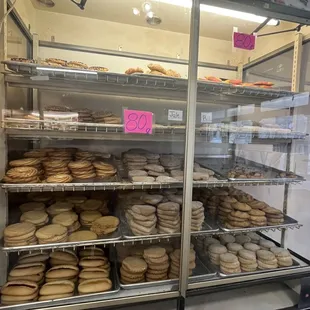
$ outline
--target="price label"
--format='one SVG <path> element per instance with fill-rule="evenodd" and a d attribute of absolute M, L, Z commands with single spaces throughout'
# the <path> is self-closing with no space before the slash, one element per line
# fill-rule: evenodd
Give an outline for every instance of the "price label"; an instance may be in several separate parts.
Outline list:
<path fill-rule="evenodd" d="M 183 111 L 181 110 L 170 110 L 169 108 L 168 113 L 168 120 L 175 121 L 183 121 Z"/>
<path fill-rule="evenodd" d="M 234 32 L 233 35 L 233 44 L 234 48 L 237 48 L 247 50 L 253 50 L 255 49 L 256 41 L 256 36 L 238 32 Z"/>
<path fill-rule="evenodd" d="M 152 134 L 153 118 L 153 113 L 151 112 L 146 111 L 132 110 L 124 109 L 124 129 L 125 133 L 149 134 Z"/>
<path fill-rule="evenodd" d="M 212 123 L 212 112 L 202 112 L 201 115 L 201 123 Z"/>
<path fill-rule="evenodd" d="M 252 134 L 250 133 L 230 133 L 229 138 L 229 143 L 234 144 L 250 144 L 252 141 Z"/>

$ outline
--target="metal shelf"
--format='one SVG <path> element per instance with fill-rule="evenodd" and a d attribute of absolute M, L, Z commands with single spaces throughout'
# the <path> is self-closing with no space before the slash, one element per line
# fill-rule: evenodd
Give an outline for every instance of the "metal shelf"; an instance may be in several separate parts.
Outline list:
<path fill-rule="evenodd" d="M 88 70 L 83 70 L 64 68 L 54 68 L 50 66 L 42 66 L 38 64 L 32 64 L 7 61 L 2 62 L 14 73 L 6 71 L 5 80 L 10 86 L 17 87 L 22 87 L 61 91 L 65 91 L 107 94 L 145 97 L 152 98 L 160 98 L 186 100 L 187 89 L 188 79 L 157 76 L 141 75 L 129 75 L 106 72 L 96 72 Z M 217 100 L 224 104 L 248 104 L 245 99 L 250 98 L 258 104 L 263 100 L 270 100 L 283 97 L 293 96 L 293 93 L 274 89 L 255 88 L 236 86 L 229 84 L 204 81 L 198 81 L 198 93 L 197 100 L 201 102 L 213 100 Z M 221 95 L 220 99 L 217 95 Z"/>

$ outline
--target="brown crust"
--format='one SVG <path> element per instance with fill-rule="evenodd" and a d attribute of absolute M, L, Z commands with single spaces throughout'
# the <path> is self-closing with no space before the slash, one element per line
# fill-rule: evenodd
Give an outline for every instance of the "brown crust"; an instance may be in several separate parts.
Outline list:
<path fill-rule="evenodd" d="M 144 70 L 141 68 L 138 67 L 134 68 L 130 68 L 125 71 L 125 74 L 132 75 L 130 74 L 137 73 L 144 73 Z"/>
<path fill-rule="evenodd" d="M 89 67 L 89 70 L 101 72 L 108 72 L 109 70 L 108 68 L 99 66 L 93 66 Z"/>

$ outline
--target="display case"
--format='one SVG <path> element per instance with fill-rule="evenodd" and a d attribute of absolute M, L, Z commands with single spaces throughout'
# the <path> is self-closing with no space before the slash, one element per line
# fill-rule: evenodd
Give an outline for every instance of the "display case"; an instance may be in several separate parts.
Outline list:
<path fill-rule="evenodd" d="M 309 93 L 302 92 L 304 59 L 307 52 L 306 33 L 286 30 L 298 28 L 296 22 L 305 23 L 303 10 L 293 8 L 300 13 L 293 18 L 280 4 L 270 4 L 270 10 L 261 8 L 258 1 L 251 7 L 238 0 L 240 8 L 265 17 L 226 10 L 233 9 L 231 1 L 220 1 L 215 8 L 213 1 L 173 1 L 167 0 L 86 2 L 84 10 L 80 10 L 70 1 L 51 1 L 55 6 L 47 7 L 33 0 L 24 7 L 2 0 L 0 14 L 5 16 L 1 35 L 2 66 L 1 87 L 1 216 L 1 309 L 85 309 L 126 305 L 168 299 L 178 299 L 178 309 L 184 309 L 186 297 L 214 290 L 267 282 L 306 278 L 310 273 L 310 252 L 307 246 L 308 220 L 305 205 L 308 198 L 308 122 Z M 231 37 L 238 29 L 240 33 L 255 33 L 256 47 L 251 51 L 234 47 Z M 8 36 L 10 27 L 22 38 L 23 48 L 10 47 Z M 25 28 L 23 19 L 34 27 L 32 34 Z M 280 31 L 271 38 L 276 38 L 270 46 L 269 34 Z M 7 8 L 12 15 L 6 16 Z"/>

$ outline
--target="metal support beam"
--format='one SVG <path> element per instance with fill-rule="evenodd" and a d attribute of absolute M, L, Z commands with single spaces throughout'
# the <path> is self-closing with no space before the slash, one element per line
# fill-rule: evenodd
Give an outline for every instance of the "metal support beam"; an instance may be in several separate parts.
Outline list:
<path fill-rule="evenodd" d="M 292 71 L 292 89 L 290 89 L 294 92 L 298 92 L 300 88 L 300 73 L 302 57 L 302 47 L 303 37 L 302 33 L 296 33 L 295 37 L 294 46 L 293 66 Z"/>
<path fill-rule="evenodd" d="M 197 90 L 198 61 L 199 43 L 200 17 L 200 0 L 193 0 L 192 3 L 191 17 L 190 34 L 189 56 L 188 79 L 187 116 L 186 142 L 185 149 L 184 185 L 183 198 L 182 221 L 181 255 L 180 284 L 180 291 L 181 297 L 186 298 L 186 294 L 188 282 L 188 270 L 190 249 L 191 227 L 192 192 L 193 190 L 193 173 L 195 144 L 195 130 L 196 112 Z"/>

